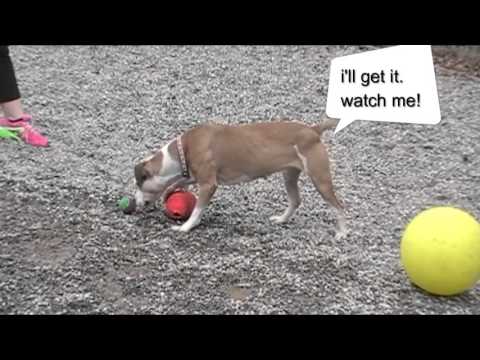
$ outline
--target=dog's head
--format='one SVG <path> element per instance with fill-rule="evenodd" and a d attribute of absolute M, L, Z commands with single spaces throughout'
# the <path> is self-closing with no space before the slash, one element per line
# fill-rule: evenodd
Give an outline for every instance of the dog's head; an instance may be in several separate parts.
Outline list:
<path fill-rule="evenodd" d="M 135 196 L 137 208 L 141 208 L 146 204 L 151 203 L 158 199 L 172 182 L 181 175 L 181 165 L 174 155 L 174 148 L 171 142 L 152 155 L 142 160 L 134 166 L 134 171 L 136 182 L 138 188 Z"/>

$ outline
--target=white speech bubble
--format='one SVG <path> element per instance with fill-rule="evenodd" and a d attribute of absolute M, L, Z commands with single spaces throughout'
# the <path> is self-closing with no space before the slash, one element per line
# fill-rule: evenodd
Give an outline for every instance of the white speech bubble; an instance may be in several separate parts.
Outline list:
<path fill-rule="evenodd" d="M 439 124 L 441 117 L 431 47 L 430 45 L 402 45 L 343 57 L 335 58 L 331 63 L 326 112 L 328 117 L 341 119 L 335 130 L 335 134 L 356 120 L 362 120 L 419 124 Z M 362 86 L 367 84 L 370 80 L 369 86 Z M 394 75 L 397 70 L 399 75 Z"/>

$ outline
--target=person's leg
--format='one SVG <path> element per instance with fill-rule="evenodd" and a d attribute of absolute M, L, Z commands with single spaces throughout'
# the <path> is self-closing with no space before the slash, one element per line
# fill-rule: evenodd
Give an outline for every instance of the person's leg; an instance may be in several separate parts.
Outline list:
<path fill-rule="evenodd" d="M 0 48 L 0 107 L 3 112 L 6 120 L 1 121 L 23 119 L 24 115 L 21 102 L 21 95 L 18 86 L 14 69 L 13 64 L 9 55 L 9 47 L 1 45 Z"/>
<path fill-rule="evenodd" d="M 22 127 L 22 137 L 25 142 L 34 146 L 48 146 L 48 139 L 42 135 L 30 125 L 31 117 L 23 113 L 21 102 L 21 97 L 17 82 L 13 64 L 9 55 L 9 50 L 7 46 L 0 46 L 0 107 L 4 113 L 4 117 L 0 117 L 0 126 L 15 127 Z"/>
<path fill-rule="evenodd" d="M 5 117 L 11 120 L 22 119 L 24 114 L 23 111 L 20 99 L 15 99 L 17 100 L 14 100 L 2 103 L 0 105 L 2 108 Z"/>
<path fill-rule="evenodd" d="M 23 114 L 20 101 L 20 93 L 16 79 L 14 68 L 10 57 L 8 47 L 2 45 L 0 48 L 0 104 L 7 117 L 21 117 Z"/>

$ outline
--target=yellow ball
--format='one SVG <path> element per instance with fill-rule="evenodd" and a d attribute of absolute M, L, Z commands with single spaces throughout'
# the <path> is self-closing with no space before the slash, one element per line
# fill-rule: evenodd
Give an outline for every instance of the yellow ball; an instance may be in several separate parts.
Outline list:
<path fill-rule="evenodd" d="M 432 294 L 445 296 L 459 294 L 475 286 L 480 277 L 480 224 L 469 214 L 462 210 L 450 207 L 436 207 L 424 211 L 419 214 L 408 224 L 403 235 L 401 243 L 401 261 L 408 276 L 415 285 Z"/>

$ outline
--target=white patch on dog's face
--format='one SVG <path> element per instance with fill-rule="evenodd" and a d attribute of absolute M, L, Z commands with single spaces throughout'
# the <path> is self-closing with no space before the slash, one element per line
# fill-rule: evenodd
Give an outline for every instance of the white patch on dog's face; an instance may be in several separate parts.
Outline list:
<path fill-rule="evenodd" d="M 143 209 L 144 206 L 148 204 L 153 203 L 158 200 L 159 196 L 159 194 L 157 193 L 145 192 L 141 190 L 137 189 L 135 193 L 135 197 L 136 207 L 138 209 Z"/>
<path fill-rule="evenodd" d="M 178 161 L 172 158 L 172 157 L 168 151 L 168 148 L 171 142 L 161 148 L 162 157 L 162 164 L 161 168 L 157 174 L 150 178 L 146 179 L 141 189 L 146 192 L 155 193 L 163 192 L 167 183 L 173 178 L 181 173 L 181 167 Z"/>
<path fill-rule="evenodd" d="M 136 207 L 141 209 L 142 208 L 143 208 L 145 204 L 144 193 L 140 190 L 136 190 L 135 195 L 135 199 Z"/>

